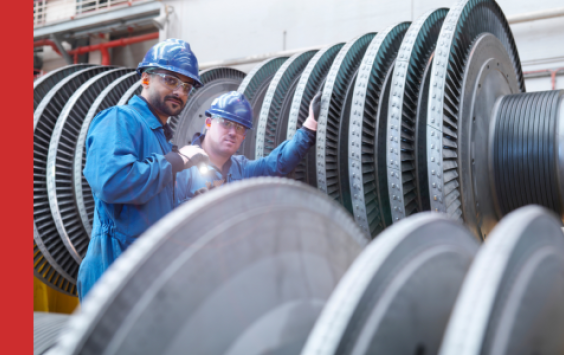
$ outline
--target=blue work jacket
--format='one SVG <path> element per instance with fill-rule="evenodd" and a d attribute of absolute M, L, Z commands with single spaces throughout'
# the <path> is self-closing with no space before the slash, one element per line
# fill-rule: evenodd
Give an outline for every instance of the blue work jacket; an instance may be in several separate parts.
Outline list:
<path fill-rule="evenodd" d="M 222 180 L 226 183 L 252 177 L 265 176 L 284 176 L 290 173 L 299 163 L 306 154 L 310 147 L 315 144 L 315 132 L 304 128 L 297 130 L 293 138 L 282 143 L 266 157 L 255 160 L 250 160 L 242 155 L 234 155 L 226 162 L 221 171 L 211 169 L 205 174 L 200 173 L 197 167 L 193 167 L 182 171 L 177 174 L 175 191 L 178 204 L 185 202 L 193 198 L 197 190 L 207 187 L 206 182 L 213 184 L 213 182 Z M 196 134 L 191 144 L 201 146 L 205 137 L 204 135 Z"/>
<path fill-rule="evenodd" d="M 91 188 L 95 202 L 95 209 L 92 233 L 87 252 L 80 266 L 77 281 L 78 294 L 81 301 L 105 270 L 148 228 L 173 209 L 175 203 L 172 165 L 164 158 L 172 149 L 172 145 L 166 139 L 163 125 L 152 112 L 144 99 L 135 96 L 129 100 L 128 105 L 112 107 L 98 114 L 93 120 L 89 128 L 86 144 L 87 159 L 83 173 Z"/>

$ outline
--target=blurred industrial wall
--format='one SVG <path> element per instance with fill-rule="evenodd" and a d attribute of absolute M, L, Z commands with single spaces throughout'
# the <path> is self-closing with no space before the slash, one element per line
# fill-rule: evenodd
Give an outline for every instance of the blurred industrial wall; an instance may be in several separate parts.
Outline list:
<path fill-rule="evenodd" d="M 89 38 L 73 39 L 77 35 L 70 32 L 64 33 L 76 47 L 81 40 L 87 45 L 159 31 L 159 38 L 180 38 L 189 41 L 200 62 L 204 66 L 223 61 L 275 52 L 328 45 L 348 40 L 364 33 L 378 31 L 402 21 L 413 21 L 426 11 L 439 7 L 452 7 L 456 0 L 264 0 L 133 0 L 132 12 L 136 4 L 155 5 L 162 10 L 154 14 L 160 25 L 146 19 L 136 20 L 135 26 L 109 33 L 90 33 Z M 528 91 L 548 90 L 552 88 L 550 70 L 564 68 L 564 16 L 524 22 L 511 25 L 522 61 Z M 498 0 L 507 17 L 543 11 L 564 10 L 564 0 Z M 111 64 L 134 67 L 141 60 L 144 54 L 158 40 L 151 40 L 126 46 L 110 49 Z M 51 47 L 45 46 L 41 54 L 43 71 L 48 71 L 67 64 Z M 75 8 L 93 0 L 35 0 L 51 6 L 52 11 L 56 11 L 55 4 L 64 2 Z M 91 52 L 82 56 L 82 61 L 99 64 L 101 60 L 100 52 Z M 564 69 L 555 78 L 555 88 L 564 88 Z M 236 65 L 241 70 L 248 71 L 257 64 Z M 53 14 L 45 18 L 59 18 L 64 21 L 64 14 L 58 17 Z M 76 18 L 69 18 L 68 22 L 76 22 Z M 126 0 L 114 0 L 115 4 Z M 94 11 L 89 16 L 97 16 Z M 542 71 L 537 74 L 530 71 Z"/>
<path fill-rule="evenodd" d="M 388 26 L 403 21 L 413 21 L 426 11 L 439 7 L 452 7 L 457 0 L 397 0 L 393 1 L 373 0 L 288 0 L 281 1 L 269 0 L 164 0 L 163 3 L 173 7 L 165 31 L 161 31 L 161 36 L 181 38 L 190 42 L 201 63 L 243 57 L 265 53 L 313 46 L 326 45 L 348 40 L 363 33 L 381 30 Z M 511 28 L 515 36 L 524 71 L 559 68 L 564 67 L 564 17 L 513 24 Z M 498 0 L 502 10 L 508 16 L 564 7 L 564 0 Z M 551 88 L 549 76 L 527 79 L 527 91 L 547 90 Z M 557 88 L 564 88 L 564 74 L 557 77 Z M 240 68 L 246 70 L 254 65 L 247 65 Z"/>

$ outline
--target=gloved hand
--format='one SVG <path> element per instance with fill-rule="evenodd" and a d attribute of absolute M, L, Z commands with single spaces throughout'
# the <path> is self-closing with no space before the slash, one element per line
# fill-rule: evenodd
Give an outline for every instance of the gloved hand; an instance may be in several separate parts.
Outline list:
<path fill-rule="evenodd" d="M 195 191 L 193 197 L 199 196 L 200 195 L 204 193 L 209 191 L 210 190 L 206 187 L 203 187 Z"/>
<path fill-rule="evenodd" d="M 222 185 L 224 185 L 223 184 L 225 180 L 216 180 L 218 181 L 213 181 L 213 183 L 209 182 L 206 182 L 206 187 L 203 187 L 199 189 L 194 192 L 194 197 L 195 197 L 211 190 Z"/>
<path fill-rule="evenodd" d="M 302 126 L 307 128 L 313 131 L 317 131 L 317 121 L 319 117 L 320 111 L 321 97 L 322 93 L 319 90 L 310 103 L 309 110 L 309 115 L 304 122 Z"/>
<path fill-rule="evenodd" d="M 184 169 L 188 169 L 194 166 L 198 166 L 202 164 L 209 165 L 209 157 L 203 149 L 197 146 L 193 145 L 187 145 L 177 150 L 179 151 L 177 152 L 184 161 Z"/>

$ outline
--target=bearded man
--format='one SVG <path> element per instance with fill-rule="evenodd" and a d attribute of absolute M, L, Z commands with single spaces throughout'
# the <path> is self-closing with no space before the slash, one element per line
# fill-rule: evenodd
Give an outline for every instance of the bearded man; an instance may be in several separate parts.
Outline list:
<path fill-rule="evenodd" d="M 136 70 L 141 77 L 142 93 L 130 99 L 127 105 L 113 107 L 99 113 L 90 124 L 86 145 L 86 163 L 83 173 L 92 190 L 95 203 L 93 227 L 88 249 L 79 270 L 77 282 L 78 294 L 81 301 L 105 270 L 148 228 L 173 209 L 175 204 L 174 187 L 176 173 L 208 159 L 205 153 L 198 147 L 189 146 L 173 151 L 171 143 L 172 131 L 167 124 L 168 117 L 178 115 L 184 107 L 192 88 L 202 86 L 198 73 L 198 62 L 188 43 L 177 39 L 167 39 L 151 48 Z"/>

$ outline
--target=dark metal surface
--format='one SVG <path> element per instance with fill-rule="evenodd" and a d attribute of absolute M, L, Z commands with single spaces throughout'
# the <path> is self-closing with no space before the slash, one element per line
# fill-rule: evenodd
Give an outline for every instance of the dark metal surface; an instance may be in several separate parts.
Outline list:
<path fill-rule="evenodd" d="M 83 226 L 74 191 L 73 166 L 77 144 L 83 122 L 95 100 L 102 91 L 123 75 L 130 73 L 134 70 L 122 68 L 103 72 L 90 79 L 77 89 L 67 101 L 58 118 L 51 136 L 47 161 L 47 189 L 51 213 L 60 238 L 67 250 L 77 263 L 81 263 L 89 242 L 89 236 Z"/>
<path fill-rule="evenodd" d="M 564 220 L 563 166 L 564 114 L 564 90 L 560 90 L 510 95 L 502 98 L 492 116 L 491 153 L 491 170 L 498 214 L 502 216 L 524 205 L 533 204 L 544 206 L 557 213 L 560 218 Z"/>
<path fill-rule="evenodd" d="M 384 104 L 388 105 L 386 131 L 386 172 L 388 189 L 391 217 L 394 222 L 415 213 L 430 209 L 423 202 L 422 196 L 427 188 L 426 179 L 426 164 L 418 164 L 417 155 L 419 149 L 424 149 L 424 134 L 418 134 L 417 128 L 426 122 L 416 121 L 425 117 L 420 112 L 418 105 L 422 100 L 426 100 L 423 81 L 426 68 L 434 51 L 439 33 L 449 9 L 442 8 L 428 11 L 410 26 L 401 44 L 394 67 L 392 79 L 394 83 L 389 101 Z"/>
<path fill-rule="evenodd" d="M 34 240 L 41 254 L 36 254 L 35 274 L 57 289 L 59 284 L 50 283 L 59 279 L 51 277 L 47 278 L 43 271 L 54 268 L 62 277 L 75 284 L 78 264 L 68 252 L 58 233 L 56 225 L 51 214 L 47 188 L 47 161 L 51 136 L 57 120 L 65 104 L 84 82 L 101 73 L 113 69 L 113 67 L 104 66 L 87 68 L 69 75 L 52 88 L 37 107 L 34 114 Z"/>
<path fill-rule="evenodd" d="M 124 93 L 140 80 L 137 72 L 131 72 L 120 77 L 107 86 L 98 96 L 94 102 L 90 107 L 81 126 L 76 145 L 73 162 L 73 171 L 72 175 L 76 205 L 83 226 L 89 238 L 91 234 L 93 219 L 95 205 L 90 186 L 82 174 L 86 161 L 86 140 L 90 124 L 92 120 L 99 112 L 116 105 L 123 96 Z"/>
<path fill-rule="evenodd" d="M 277 71 L 270 83 L 264 99 L 255 130 L 256 132 L 255 155 L 256 159 L 269 155 L 272 150 L 286 139 L 287 128 L 288 124 L 288 112 L 287 108 L 290 104 L 300 76 L 311 58 L 315 55 L 317 51 L 307 51 L 309 52 L 299 53 L 289 58 Z"/>
<path fill-rule="evenodd" d="M 344 111 L 350 116 L 347 129 L 347 152 L 343 153 L 343 158 L 348 156 L 348 160 L 341 174 L 348 177 L 349 185 L 347 193 L 351 198 L 351 204 L 352 212 L 358 225 L 367 233 L 374 237 L 391 223 L 390 207 L 386 179 L 386 163 L 385 148 L 388 99 L 392 82 L 391 78 L 395 59 L 403 38 L 410 24 L 406 22 L 388 27 L 373 39 L 363 57 L 358 76 L 354 89 L 354 103 Z"/>
<path fill-rule="evenodd" d="M 347 160 L 348 122 L 348 112 L 342 113 L 347 103 L 347 97 L 352 100 L 353 83 L 356 78 L 360 64 L 368 46 L 376 35 L 375 33 L 370 33 L 356 37 L 346 43 L 340 50 L 332 64 L 322 91 L 321 106 L 316 137 L 316 149 L 317 187 L 344 206 L 352 214 L 352 206 L 350 200 L 350 190 L 348 184 L 348 173 L 346 169 Z"/>
<path fill-rule="evenodd" d="M 564 353 L 564 260 L 564 236 L 561 223 L 550 211 L 537 206 L 528 206 L 515 211 L 503 218 L 490 235 L 478 253 L 466 276 L 455 305 L 440 350 L 440 354 L 475 355 L 495 354 L 500 355 L 560 354 Z"/>
<path fill-rule="evenodd" d="M 460 196 L 457 190 L 450 194 L 451 198 L 456 197 L 460 199 L 461 205 L 456 202 L 450 203 L 446 213 L 452 214 L 458 207 L 462 209 L 463 219 L 477 238 L 483 240 L 501 217 L 495 210 L 493 197 L 490 187 L 493 181 L 489 169 L 490 131 L 493 111 L 497 101 L 501 96 L 519 92 L 519 83 L 509 56 L 500 41 L 494 35 L 486 33 L 477 38 L 471 49 L 466 62 L 460 98 L 458 127 L 457 162 L 459 173 L 458 177 Z"/>
<path fill-rule="evenodd" d="M 319 51 L 309 60 L 308 64 L 301 75 L 291 101 L 291 107 L 288 114 L 288 125 L 285 139 L 291 139 L 309 115 L 309 105 L 315 94 L 321 90 L 331 66 L 336 56 L 344 44 L 344 42 L 328 47 Z M 310 186 L 317 187 L 316 180 L 317 182 L 315 163 L 315 149 L 311 149 L 308 153 L 296 168 L 293 174 L 293 178 L 299 181 L 309 184 Z"/>
<path fill-rule="evenodd" d="M 462 214 L 460 195 L 460 168 L 458 164 L 458 147 L 461 127 L 460 104 L 463 80 L 464 65 L 474 41 L 483 33 L 489 33 L 498 38 L 509 55 L 521 91 L 525 90 L 519 57 L 510 28 L 498 4 L 492 0 L 466 0 L 453 6 L 445 19 L 438 39 L 431 71 L 430 88 L 428 103 L 426 149 L 428 162 L 428 179 L 431 210 L 446 212 L 454 218 L 461 218 Z"/>
<path fill-rule="evenodd" d="M 426 213 L 413 216 L 388 228 L 366 247 L 343 276 L 317 321 L 301 355 L 358 354 L 436 354 L 452 308 L 466 273 L 478 248 L 478 243 L 463 225 L 439 214 Z"/>
<path fill-rule="evenodd" d="M 171 117 L 169 123 L 175 132 L 173 142 L 180 147 L 190 144 L 195 133 L 202 132 L 205 124 L 205 110 L 209 109 L 213 100 L 223 94 L 232 91 L 236 91 L 245 77 L 245 73 L 233 68 L 221 67 L 207 70 L 200 72 L 200 79 L 204 86 L 192 92 L 189 97 L 186 106 L 178 117 Z"/>
<path fill-rule="evenodd" d="M 250 72 L 247 75 L 239 87 L 237 91 L 245 96 L 250 103 L 253 110 L 253 124 L 254 130 L 248 132 L 246 137 L 239 149 L 238 154 L 244 155 L 250 159 L 255 159 L 256 129 L 258 120 L 263 101 L 269 86 L 270 82 L 279 68 L 280 68 L 289 57 L 281 57 L 268 59 L 258 65 Z"/>
<path fill-rule="evenodd" d="M 72 282 L 61 275 L 49 262 L 43 255 L 40 249 L 34 241 L 33 257 L 34 275 L 44 283 L 57 290 L 65 294 L 72 296 L 77 296 L 77 289 L 74 281 Z"/>
<path fill-rule="evenodd" d="M 117 105 L 126 105 L 131 98 L 135 95 L 139 95 L 142 91 L 142 87 L 140 79 L 130 87 L 123 95 L 118 102 Z"/>
<path fill-rule="evenodd" d="M 44 97 L 56 84 L 69 75 L 77 71 L 90 67 L 95 66 L 92 64 L 76 64 L 62 67 L 55 70 L 51 71 L 34 81 L 34 110 L 35 110 Z"/>
<path fill-rule="evenodd" d="M 58 340 L 59 335 L 66 325 L 70 316 L 65 314 L 34 312 L 33 317 L 33 321 L 34 355 L 41 355 L 46 354 L 47 351 L 55 346 Z"/>
<path fill-rule="evenodd" d="M 176 209 L 155 225 L 124 253 L 101 278 L 84 301 L 81 312 L 72 319 L 57 354 L 107 355 L 112 354 L 176 354 L 188 351 L 194 354 L 298 354 L 322 307 L 340 278 L 368 241 L 345 211 L 324 195 L 305 185 L 288 179 L 260 178 L 233 183 L 213 190 Z"/>

